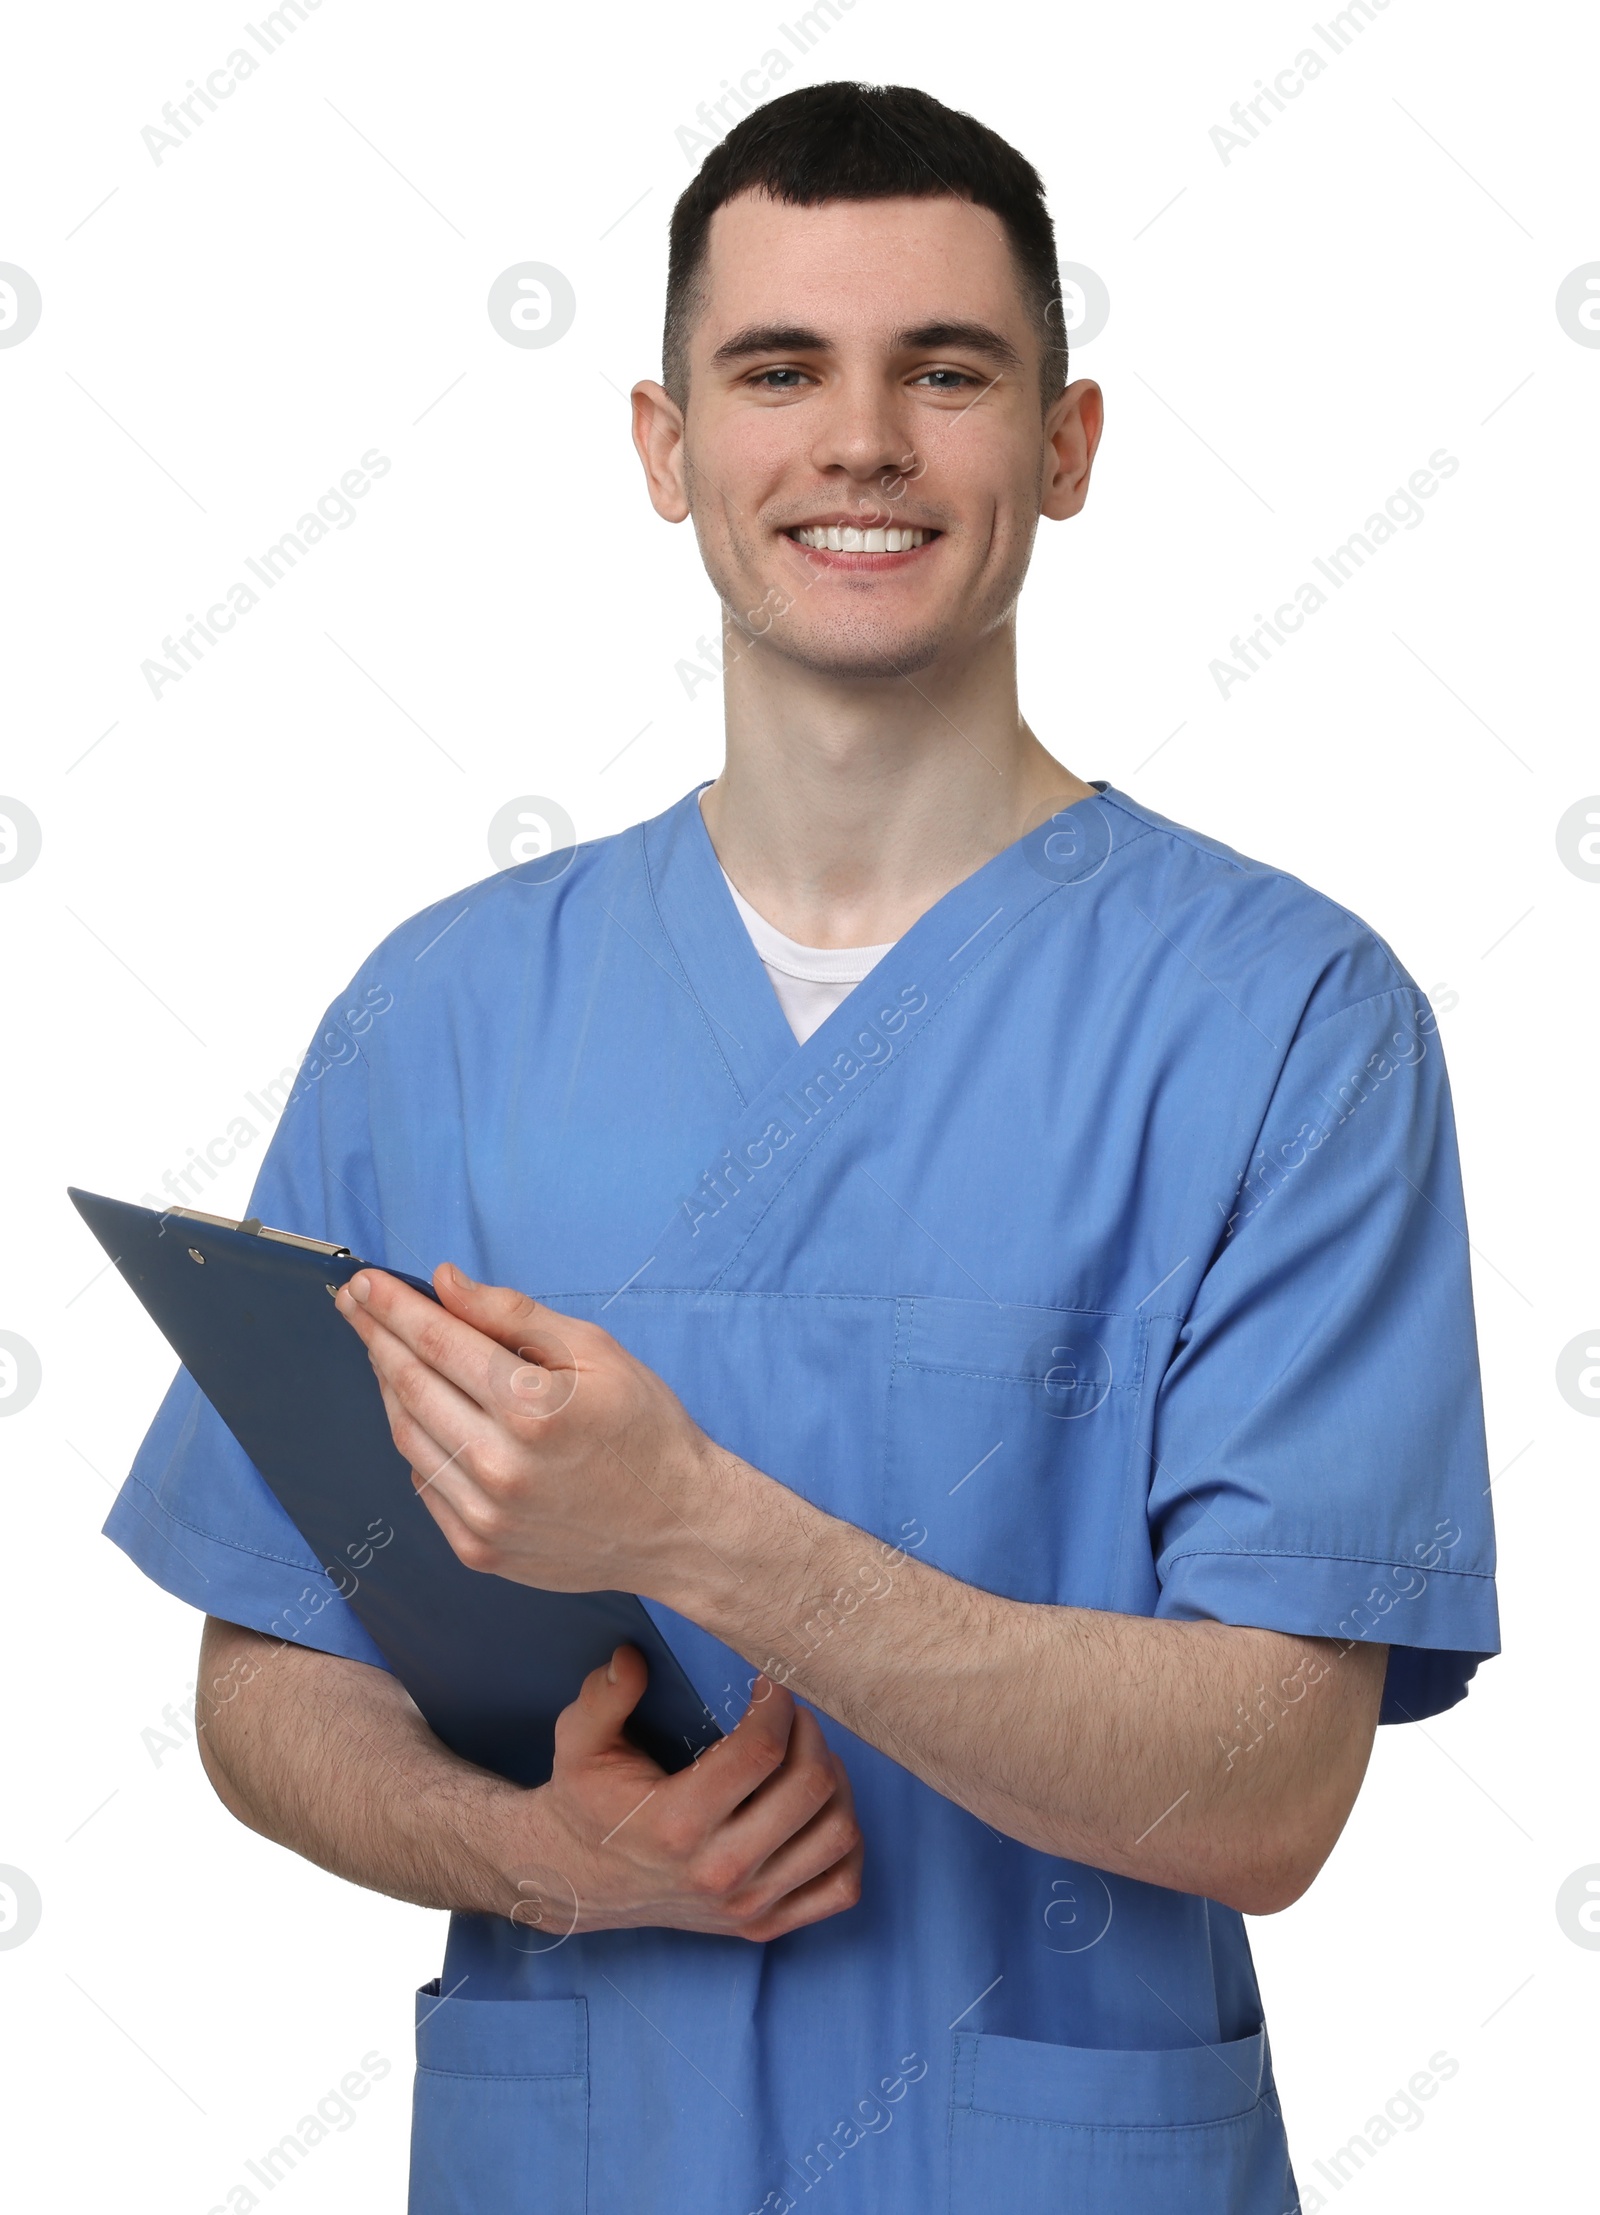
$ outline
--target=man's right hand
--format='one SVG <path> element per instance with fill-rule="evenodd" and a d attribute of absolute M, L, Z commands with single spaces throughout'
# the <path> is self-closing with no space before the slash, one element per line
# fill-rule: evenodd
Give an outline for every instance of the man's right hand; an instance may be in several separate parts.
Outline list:
<path fill-rule="evenodd" d="M 522 1788 L 455 1755 L 434 1736 L 396 1678 L 384 1670 L 291 1644 L 212 1618 L 204 1629 L 197 1710 L 202 1761 L 221 1800 L 244 1823 L 351 1881 L 424 1906 L 508 1917 L 556 1942 L 570 1932 L 655 1925 L 764 1941 L 854 1906 L 860 1894 L 862 1847 L 847 1777 L 813 1716 L 784 1689 L 757 1678 L 750 1706 L 734 1731 L 671 1777 L 622 1734 L 648 1680 L 644 1657 L 627 1645 L 591 1676 L 558 1722 L 554 1775 L 544 1786 Z"/>
<path fill-rule="evenodd" d="M 636 1647 L 621 1646 L 607 1668 L 595 1669 L 557 1723 L 553 1778 L 503 1811 L 497 1842 L 520 1900 L 511 1917 L 556 1939 L 569 1932 L 643 1926 L 666 1927 L 763 1941 L 846 1910 L 860 1898 L 863 1847 L 845 1767 L 827 1745 L 815 1716 L 783 1688 L 759 1677 L 741 1722 L 688 1767 L 670 1776 L 626 1737 L 622 1728 L 646 1689 L 648 1670 Z"/>

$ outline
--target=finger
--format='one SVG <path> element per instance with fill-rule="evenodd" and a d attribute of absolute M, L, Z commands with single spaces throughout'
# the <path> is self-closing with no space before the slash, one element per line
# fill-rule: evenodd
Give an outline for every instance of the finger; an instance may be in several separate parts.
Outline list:
<path fill-rule="evenodd" d="M 491 1506 L 470 1465 L 473 1451 L 493 1444 L 497 1429 L 476 1405 L 415 1361 L 382 1327 L 374 1325 L 369 1350 L 396 1448 L 409 1463 L 425 1496 L 432 1489 L 448 1501 L 459 1519 L 469 1523 Z"/>
<path fill-rule="evenodd" d="M 839 1763 L 838 1784 L 827 1802 L 753 1872 L 739 1889 L 746 1901 L 760 1901 L 770 1908 L 858 1852 L 862 1841 L 847 1780 Z"/>
<path fill-rule="evenodd" d="M 409 1464 L 414 1486 L 423 1495 L 442 1478 L 462 1449 L 450 1450 L 444 1446 L 406 1410 L 388 1383 L 379 1375 L 377 1383 L 396 1449 Z"/>
<path fill-rule="evenodd" d="M 414 1490 L 463 1565 L 481 1573 L 498 1571 L 499 1555 L 482 1531 L 481 1518 L 485 1503 L 481 1491 L 461 1469 L 460 1449 L 453 1455 L 412 1421 L 380 1378 L 380 1388 L 396 1446 L 409 1465 Z M 451 1485 L 458 1487 L 458 1497 L 452 1497 Z"/>
<path fill-rule="evenodd" d="M 828 1747 L 815 1714 L 801 1706 L 796 1711 L 783 1763 L 728 1819 L 720 1832 L 719 1845 L 726 1845 L 741 1858 L 752 1876 L 839 1797 L 843 1768 Z M 848 1780 L 843 1783 L 846 1808 L 850 1806 Z"/>
<path fill-rule="evenodd" d="M 503 1346 L 413 1288 L 377 1269 L 361 1269 L 339 1290 L 334 1303 L 367 1344 L 369 1354 L 386 1375 L 431 1373 L 447 1382 L 483 1414 L 499 1416 L 527 1397 L 512 1390 L 512 1380 L 522 1366 Z"/>
<path fill-rule="evenodd" d="M 435 1522 L 458 1559 L 477 1573 L 497 1573 L 500 1567 L 500 1555 L 481 1531 L 466 1519 L 444 1490 L 452 1472 L 443 1464 L 435 1476 L 423 1476 L 413 1461 L 411 1468 L 413 1486 L 425 1510 Z"/>
<path fill-rule="evenodd" d="M 534 1349 L 528 1356 L 546 1368 L 575 1370 L 576 1360 L 568 1340 L 573 1321 L 516 1289 L 479 1283 L 454 1264 L 444 1262 L 434 1271 L 433 1282 L 441 1300 L 453 1315 L 510 1351 L 522 1354 L 525 1348 Z"/>
<path fill-rule="evenodd" d="M 752 1941 L 763 1942 L 846 1911 L 860 1902 L 864 1844 L 858 1844 L 855 1850 L 824 1873 L 802 1885 L 777 1902 L 768 1914 L 743 1927 L 737 1934 Z"/>
<path fill-rule="evenodd" d="M 719 1826 L 782 1766 L 796 1712 L 792 1694 L 760 1676 L 755 1681 L 751 1703 L 732 1732 L 712 1745 L 694 1765 L 676 1773 L 667 1789 L 686 1817 L 697 1817 L 707 1833 Z"/>
<path fill-rule="evenodd" d="M 558 1775 L 568 1767 L 585 1762 L 621 1749 L 643 1762 L 649 1759 L 625 1736 L 623 1726 L 643 1695 L 649 1680 L 648 1666 L 638 1648 L 626 1643 L 616 1648 L 609 1663 L 588 1673 L 575 1700 L 561 1712 L 556 1725 L 556 1768 Z"/>

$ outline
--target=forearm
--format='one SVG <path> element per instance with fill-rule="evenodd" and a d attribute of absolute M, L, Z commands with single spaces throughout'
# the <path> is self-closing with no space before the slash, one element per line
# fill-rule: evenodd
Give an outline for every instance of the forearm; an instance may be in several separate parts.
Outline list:
<path fill-rule="evenodd" d="M 551 1590 L 633 1589 L 687 1616 L 980 1818 L 1040 1849 L 1261 1913 L 1286 1904 L 1308 1885 L 1341 1829 L 1366 1769 L 1386 1653 L 1214 1624 L 1178 1623 L 1011 1601 L 964 1584 L 830 1516 L 709 1440 L 661 1378 L 598 1327 L 440 1267 L 434 1304 L 379 1271 L 358 1273 L 339 1297 L 378 1371 L 397 1447 L 424 1477 L 425 1502 L 460 1559 L 476 1569 Z M 1229 1758 L 1234 1717 L 1274 1681 L 1281 1697 L 1269 1749 Z M 812 1637 L 820 1603 L 839 1619 Z"/>
<path fill-rule="evenodd" d="M 555 1943 L 577 1931 L 657 1926 L 765 1941 L 847 1909 L 859 1899 L 862 1844 L 846 1775 L 814 1718 L 773 1687 L 707 1756 L 669 1777 L 624 1734 L 649 1677 L 642 1655 L 626 1644 L 589 1674 L 554 1726 L 554 1769 L 548 1783 L 524 1789 L 454 1756 L 434 1737 L 398 1683 L 381 1670 L 273 1641 L 209 1619 L 202 1647 L 199 1740 L 206 1769 L 223 1801 L 242 1822 L 348 1880 L 424 1906 L 505 1916 Z"/>
<path fill-rule="evenodd" d="M 657 1595 L 993 1827 L 1047 1852 L 1264 1913 L 1299 1896 L 1336 1838 L 1364 1774 L 1382 1683 L 1384 1651 L 1207 1623 L 1184 1623 L 1014 1602 L 969 1586 L 817 1509 L 747 1465 L 723 1459 L 715 1547 L 724 1567 L 705 1556 L 675 1593 Z M 1260 1729 L 1238 1730 L 1240 1710 L 1255 1715 L 1268 1688 Z"/>
<path fill-rule="evenodd" d="M 425 1907 L 507 1914 L 517 1899 L 515 1876 L 499 1864 L 518 1858 L 518 1848 L 499 1852 L 500 1840 L 525 1842 L 536 1796 L 454 1755 L 434 1736 L 397 1680 L 378 1668 L 290 1645 L 208 1617 L 203 1637 L 197 1705 L 198 1739 L 206 1772 L 229 1811 L 250 1827 L 349 1881 Z"/>

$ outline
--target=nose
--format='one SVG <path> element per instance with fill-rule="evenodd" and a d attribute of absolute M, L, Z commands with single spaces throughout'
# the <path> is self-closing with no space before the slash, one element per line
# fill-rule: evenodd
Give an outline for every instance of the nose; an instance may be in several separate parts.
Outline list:
<path fill-rule="evenodd" d="M 892 383 L 866 371 L 841 375 L 823 396 L 823 404 L 813 415 L 814 433 L 810 458 L 819 475 L 845 475 L 858 484 L 880 486 L 908 467 L 912 459 L 901 397 Z"/>

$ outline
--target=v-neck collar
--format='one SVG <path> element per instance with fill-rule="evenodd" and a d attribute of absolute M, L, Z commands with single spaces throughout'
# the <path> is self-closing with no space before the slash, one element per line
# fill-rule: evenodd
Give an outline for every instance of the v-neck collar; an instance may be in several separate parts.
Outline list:
<path fill-rule="evenodd" d="M 645 863 L 658 920 L 684 971 L 690 992 L 705 1018 L 713 1049 L 725 1069 L 743 1107 L 794 1049 L 796 1041 L 733 899 L 699 808 L 700 785 L 663 814 L 642 826 Z"/>
<path fill-rule="evenodd" d="M 847 1041 L 884 987 L 912 981 L 934 1004 L 1035 906 L 1067 886 L 1085 887 L 1108 863 L 1113 853 L 1150 829 L 1141 811 L 1103 780 L 1088 795 L 1007 846 L 934 902 L 805 1042 L 797 1042 L 736 906 L 699 807 L 700 785 L 643 829 L 647 872 L 655 908 L 742 1107 L 821 1065 Z"/>

